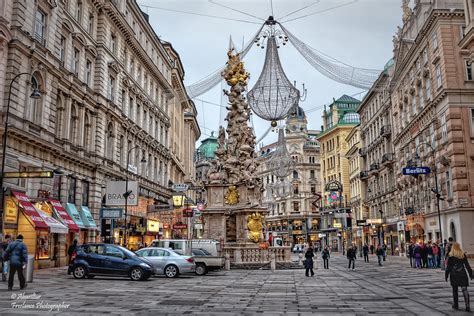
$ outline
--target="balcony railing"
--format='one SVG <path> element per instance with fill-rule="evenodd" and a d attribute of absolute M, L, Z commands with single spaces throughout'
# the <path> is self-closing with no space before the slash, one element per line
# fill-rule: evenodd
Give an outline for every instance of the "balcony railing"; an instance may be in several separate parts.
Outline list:
<path fill-rule="evenodd" d="M 367 171 L 361 171 L 360 174 L 360 178 L 363 179 L 367 179 L 369 175 Z"/>
<path fill-rule="evenodd" d="M 391 127 L 390 125 L 386 125 L 381 127 L 381 135 L 382 137 L 386 137 L 390 136 L 391 132 Z"/>
<path fill-rule="evenodd" d="M 372 163 L 370 166 L 370 170 L 368 171 L 373 172 L 378 172 L 379 166 L 379 164 L 377 163 Z"/>
<path fill-rule="evenodd" d="M 305 142 L 303 147 L 306 148 L 318 148 L 320 147 L 319 142 L 311 141 L 307 141 Z"/>
<path fill-rule="evenodd" d="M 382 164 L 392 164 L 394 161 L 394 154 L 392 153 L 387 153 L 382 156 Z"/>

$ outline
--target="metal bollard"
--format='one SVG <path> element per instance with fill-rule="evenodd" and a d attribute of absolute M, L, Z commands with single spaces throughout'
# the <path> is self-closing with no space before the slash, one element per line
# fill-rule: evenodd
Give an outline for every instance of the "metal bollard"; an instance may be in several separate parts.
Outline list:
<path fill-rule="evenodd" d="M 227 253 L 225 255 L 225 270 L 229 271 L 230 269 L 230 255 L 231 254 Z"/>
<path fill-rule="evenodd" d="M 276 270 L 276 257 L 274 253 L 273 252 L 270 256 L 270 263 L 271 269 L 272 271 Z"/>

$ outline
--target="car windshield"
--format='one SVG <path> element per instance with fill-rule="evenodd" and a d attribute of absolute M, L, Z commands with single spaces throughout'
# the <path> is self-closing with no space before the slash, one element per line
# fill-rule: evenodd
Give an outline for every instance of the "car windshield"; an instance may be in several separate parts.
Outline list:
<path fill-rule="evenodd" d="M 136 254 L 124 247 L 120 246 L 115 246 L 118 248 L 123 251 L 126 255 L 130 257 L 133 257 L 138 256 Z"/>
<path fill-rule="evenodd" d="M 200 249 L 200 251 L 201 251 L 206 255 L 211 255 L 211 253 L 204 249 Z"/>

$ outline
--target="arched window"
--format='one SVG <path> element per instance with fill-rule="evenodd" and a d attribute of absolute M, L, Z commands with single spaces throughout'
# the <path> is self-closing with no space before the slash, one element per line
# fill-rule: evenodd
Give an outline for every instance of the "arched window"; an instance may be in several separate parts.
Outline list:
<path fill-rule="evenodd" d="M 28 114 L 27 117 L 30 121 L 38 125 L 42 125 L 42 106 L 44 98 L 44 82 L 42 77 L 39 72 L 35 72 L 32 76 L 31 83 L 29 90 L 28 95 L 32 95 L 31 94 L 36 87 L 42 95 L 38 98 L 29 98 L 29 108 L 27 111 Z"/>
<path fill-rule="evenodd" d="M 298 179 L 299 176 L 297 171 L 293 171 L 293 179 Z"/>
<path fill-rule="evenodd" d="M 83 142 L 83 147 L 87 150 L 91 149 L 90 148 L 91 129 L 91 126 L 90 117 L 88 113 L 86 113 L 84 119 L 84 129 Z"/>
<path fill-rule="evenodd" d="M 71 123 L 70 130 L 69 139 L 72 144 L 75 144 L 77 141 L 78 121 L 78 113 L 75 105 L 72 105 L 71 110 Z"/>
<path fill-rule="evenodd" d="M 114 140 L 113 125 L 110 121 L 107 126 L 106 133 L 105 132 L 106 136 L 105 152 L 106 158 L 107 158 L 111 160 L 113 159 L 113 152 L 114 146 L 113 142 Z"/>
<path fill-rule="evenodd" d="M 61 138 L 62 138 L 63 119 L 64 111 L 63 103 L 63 99 L 59 91 L 58 94 L 56 104 L 56 116 L 55 129 L 55 133 L 56 137 Z"/>
<path fill-rule="evenodd" d="M 455 242 L 456 240 L 456 230 L 454 222 L 451 222 L 450 225 L 450 238 L 451 236 L 454 240 Z"/>

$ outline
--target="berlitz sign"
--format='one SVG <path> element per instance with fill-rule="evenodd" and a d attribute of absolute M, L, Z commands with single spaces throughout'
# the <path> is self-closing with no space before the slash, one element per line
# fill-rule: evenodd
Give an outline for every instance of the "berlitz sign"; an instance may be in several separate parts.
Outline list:
<path fill-rule="evenodd" d="M 130 205 L 138 205 L 138 181 L 128 181 L 128 185 L 126 185 L 126 181 L 108 181 L 106 187 L 106 206 L 125 206 L 125 200 L 124 195 L 128 189 L 129 192 L 127 204 Z"/>
<path fill-rule="evenodd" d="M 429 167 L 410 167 L 408 168 L 403 168 L 402 171 L 403 175 L 414 175 L 425 174 L 429 174 L 431 171 Z"/>

